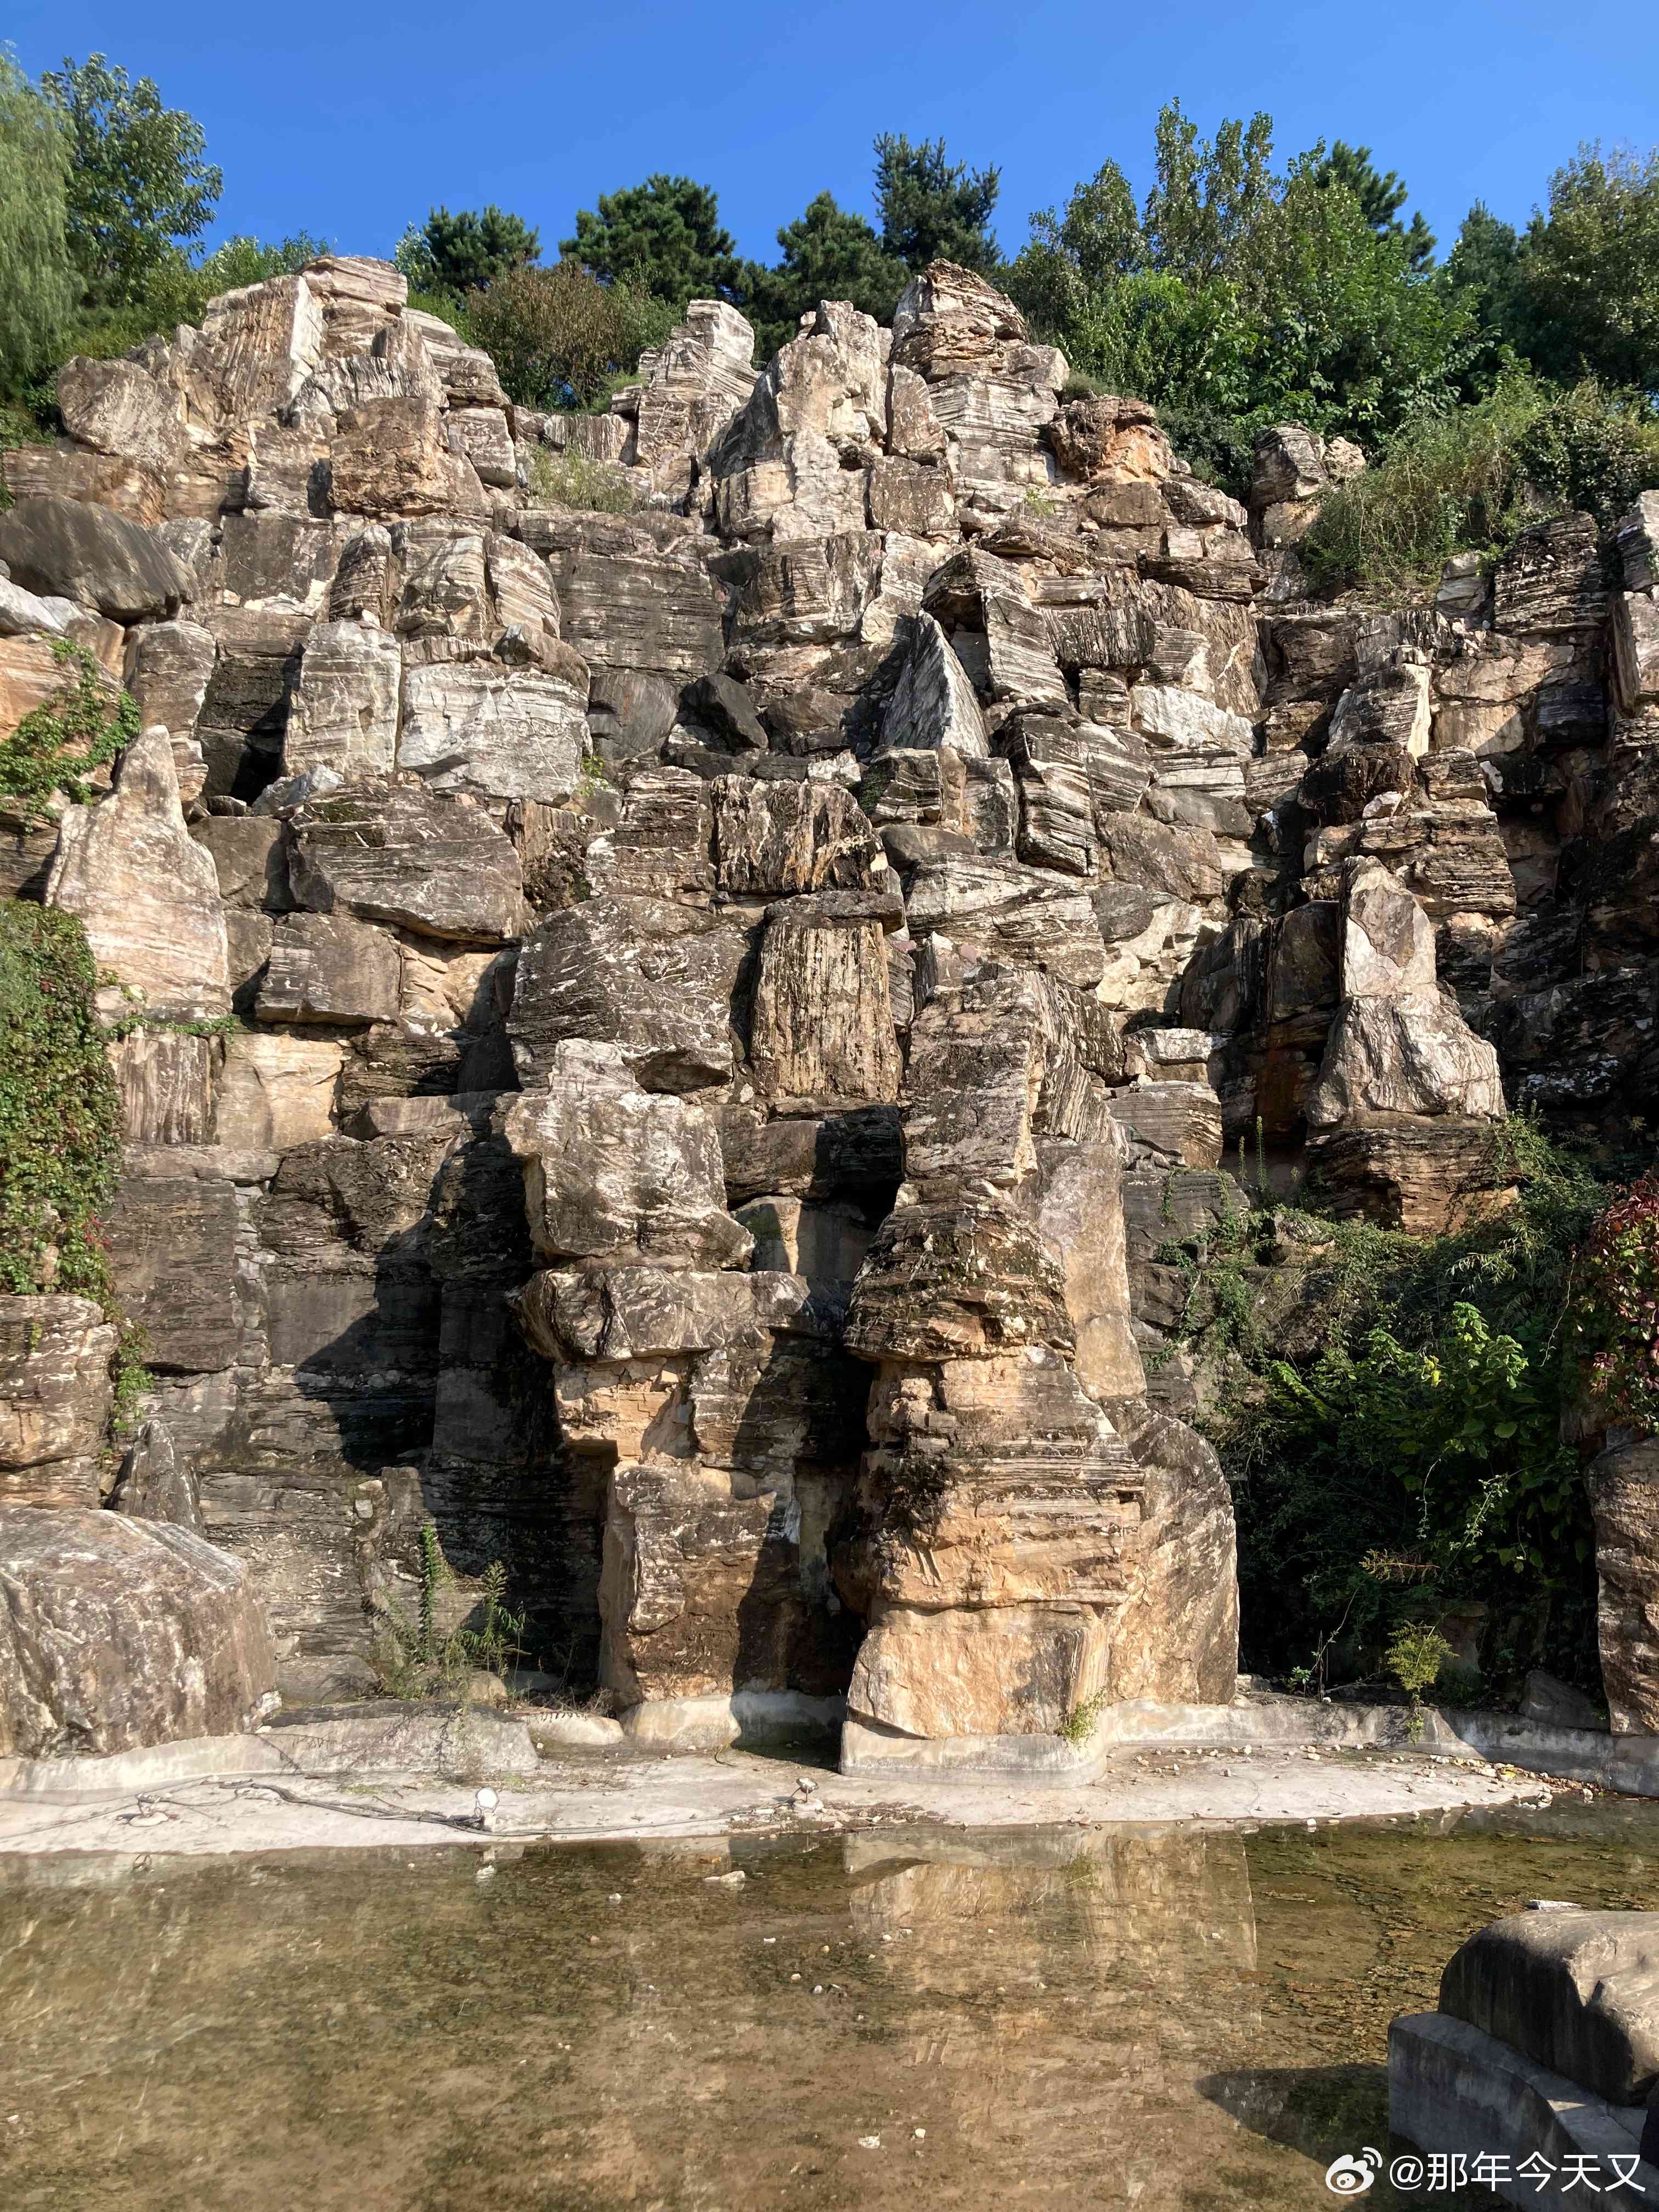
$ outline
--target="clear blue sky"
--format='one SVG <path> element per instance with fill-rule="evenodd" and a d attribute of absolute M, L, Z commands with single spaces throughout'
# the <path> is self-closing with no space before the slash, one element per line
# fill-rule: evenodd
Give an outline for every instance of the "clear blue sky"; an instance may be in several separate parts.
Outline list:
<path fill-rule="evenodd" d="M 406 223 L 440 201 L 457 209 L 495 201 L 538 225 L 550 258 L 579 207 L 655 169 L 688 173 L 713 185 L 742 252 L 772 258 L 775 230 L 822 189 L 869 213 L 871 137 L 884 127 L 947 139 L 953 158 L 1002 165 L 998 230 L 1006 252 L 1018 250 L 1030 210 L 1057 201 L 1109 154 L 1145 188 L 1156 111 L 1176 94 L 1207 137 L 1222 115 L 1270 112 L 1281 156 L 1325 137 L 1371 144 L 1381 167 L 1398 168 L 1446 249 L 1474 198 L 1516 222 L 1545 195 L 1549 172 L 1583 139 L 1659 143 L 1659 42 L 1646 0 L 1503 5 L 1414 0 L 1309 6 L 1273 0 L 1189 0 L 1176 7 L 1098 0 L 963 0 L 963 4 L 761 4 L 466 8 L 410 0 L 398 10 L 295 0 L 281 9 L 115 5 L 102 0 L 13 0 L 1 29 L 29 72 L 100 49 L 202 119 L 226 181 L 216 236 L 243 230 L 272 240 L 303 227 L 349 251 L 387 254 Z"/>

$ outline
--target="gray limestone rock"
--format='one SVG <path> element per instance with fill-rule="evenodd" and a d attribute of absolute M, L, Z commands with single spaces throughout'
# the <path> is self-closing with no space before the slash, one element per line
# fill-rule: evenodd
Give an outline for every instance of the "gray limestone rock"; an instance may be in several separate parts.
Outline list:
<path fill-rule="evenodd" d="M 274 1683 L 270 1639 L 245 1565 L 185 1528 L 108 1512 L 0 1505 L 0 1754 L 39 1757 L 107 1754 L 189 1737 L 232 1734 L 252 1726 Z"/>

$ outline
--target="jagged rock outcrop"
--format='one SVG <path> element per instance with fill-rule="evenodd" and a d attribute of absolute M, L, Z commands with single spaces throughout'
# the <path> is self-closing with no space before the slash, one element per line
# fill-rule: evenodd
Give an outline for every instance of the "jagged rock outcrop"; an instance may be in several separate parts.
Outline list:
<path fill-rule="evenodd" d="M 990 1735 L 1054 1729 L 1097 1697 L 1226 1698 L 1236 1640 L 1231 1504 L 1212 1455 L 1175 1416 L 1193 1400 L 1161 1243 L 1243 1203 L 1220 1161 L 1242 1138 L 1310 1172 L 1331 1205 L 1418 1230 L 1446 1227 L 1502 1177 L 1491 1133 L 1507 1103 L 1598 1114 L 1659 1074 L 1652 825 L 1659 788 L 1659 513 L 1649 495 L 1618 534 L 1623 589 L 1609 592 L 1586 517 L 1529 529 L 1490 575 L 1456 563 L 1431 607 L 1380 614 L 1310 599 L 1295 546 L 1359 454 L 1287 424 L 1263 436 L 1247 507 L 1188 470 L 1143 401 L 1070 393 L 1066 366 L 985 278 L 938 263 L 907 287 L 890 331 L 830 301 L 766 364 L 734 309 L 702 301 L 602 416 L 531 410 L 381 263 L 331 258 L 210 303 L 201 325 L 62 373 L 63 441 L 0 460 L 16 504 L 0 521 L 0 721 L 11 727 L 62 680 L 53 642 L 72 635 L 135 693 L 144 734 L 84 806 L 0 820 L 5 887 L 79 914 L 106 968 L 129 1156 L 108 1230 L 118 1289 L 155 1344 L 156 1450 L 118 1492 L 166 1496 L 249 1564 L 289 1691 L 333 1695 L 372 1683 L 376 1604 L 405 1572 L 428 1513 L 463 1580 L 501 1558 L 538 1650 L 631 1701 L 843 1694 L 872 1730 Z M 40 1374 L 30 1481 L 90 1508 L 98 1405 L 91 1319 Z M 542 495 L 597 467 L 632 511 L 592 514 Z"/>

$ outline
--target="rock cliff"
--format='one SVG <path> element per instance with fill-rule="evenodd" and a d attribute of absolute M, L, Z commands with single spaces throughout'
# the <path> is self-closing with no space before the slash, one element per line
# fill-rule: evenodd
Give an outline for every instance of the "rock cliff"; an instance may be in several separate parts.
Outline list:
<path fill-rule="evenodd" d="M 1455 566 L 1431 608 L 1370 615 L 1306 598 L 1294 544 L 1357 453 L 1289 426 L 1263 439 L 1248 510 L 1187 471 L 1141 402 L 1084 393 L 985 281 L 940 263 L 912 282 L 890 330 L 830 301 L 757 374 L 744 319 L 703 301 L 601 416 L 542 416 L 507 403 L 489 360 L 416 311 L 386 264 L 337 258 L 213 301 L 202 325 L 61 375 L 62 441 L 4 457 L 15 506 L 0 518 L 0 701 L 12 723 L 50 692 L 64 633 L 136 699 L 143 732 L 88 804 L 0 822 L 0 890 L 74 912 L 130 1014 L 109 1049 L 124 1097 L 127 1166 L 108 1231 L 121 1298 L 150 1337 L 155 1431 L 194 1489 L 205 1537 L 243 1562 L 272 1628 L 281 1687 L 301 1698 L 369 1687 L 375 1599 L 403 1574 L 426 1516 L 464 1576 L 504 1559 L 544 1662 L 632 1705 L 753 1692 L 840 1698 L 866 1727 L 927 1737 L 1053 1731 L 1105 1700 L 1230 1697 L 1237 1650 L 1231 1506 L 1215 1459 L 1141 1360 L 1158 1339 L 1154 1254 L 1177 1165 L 1186 1204 L 1228 1203 L 1223 1151 L 1260 1126 L 1340 1209 L 1439 1229 L 1495 1179 L 1489 1133 L 1508 1103 L 1589 1111 L 1654 1084 L 1653 762 L 1659 757 L 1659 502 L 1650 495 L 1620 535 L 1624 588 L 1609 589 L 1586 517 L 1530 531 L 1489 580 Z M 95 1314 L 52 1298 L 6 1381 L 0 1500 L 89 1510 L 98 1501 Z M 574 462 L 604 477 L 616 514 L 543 498 Z"/>

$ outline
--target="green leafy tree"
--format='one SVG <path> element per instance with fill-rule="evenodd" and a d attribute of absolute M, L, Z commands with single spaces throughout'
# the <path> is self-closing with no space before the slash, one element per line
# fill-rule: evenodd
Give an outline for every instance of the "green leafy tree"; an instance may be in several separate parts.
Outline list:
<path fill-rule="evenodd" d="M 43 72 L 40 89 L 62 118 L 70 155 L 66 185 L 66 228 L 69 250 L 80 275 L 86 301 L 94 309 L 118 307 L 140 300 L 154 276 L 209 227 L 222 189 L 222 171 L 204 160 L 205 137 L 201 125 L 186 112 L 164 107 L 156 85 L 147 76 L 132 84 L 125 70 L 95 52 L 82 64 L 66 58 L 61 70 Z"/>
<path fill-rule="evenodd" d="M 738 287 L 740 268 L 732 239 L 719 222 L 717 194 L 690 178 L 655 173 L 639 185 L 599 196 L 597 211 L 578 210 L 575 236 L 562 242 L 561 255 L 582 264 L 596 278 L 629 281 L 680 313 L 692 297 L 732 299 Z"/>
<path fill-rule="evenodd" d="M 944 138 L 912 143 L 904 134 L 882 133 L 875 140 L 875 194 L 884 251 L 914 271 L 941 258 L 985 274 L 999 269 L 1002 258 L 989 228 L 1000 191 L 1000 170 L 994 165 L 977 170 L 948 161 Z"/>
<path fill-rule="evenodd" d="M 1147 196 L 1141 220 L 1148 264 L 1192 279 L 1240 275 L 1250 262 L 1257 238 L 1272 224 L 1277 196 L 1272 167 L 1272 121 L 1261 112 L 1247 125 L 1240 119 L 1223 119 L 1213 142 L 1203 141 L 1176 100 L 1161 110 L 1155 130 L 1156 180 Z"/>
<path fill-rule="evenodd" d="M 1548 213 L 1534 212 L 1521 252 L 1521 337 L 1530 360 L 1542 373 L 1565 378 L 1584 374 L 1659 397 L 1659 148 L 1640 157 L 1626 151 L 1604 152 L 1596 145 L 1583 148 L 1551 179 Z"/>
<path fill-rule="evenodd" d="M 909 273 L 902 262 L 885 252 L 873 228 L 861 216 L 842 210 L 828 191 L 814 198 L 799 219 L 781 228 L 775 235 L 783 254 L 777 266 L 745 263 L 739 282 L 743 310 L 757 327 L 759 354 L 763 359 L 795 336 L 799 318 L 824 300 L 845 300 L 884 323 L 889 322 Z"/>
<path fill-rule="evenodd" d="M 574 261 L 562 261 L 553 267 L 510 270 L 468 302 L 471 337 L 492 356 L 507 394 L 518 403 L 543 410 L 585 408 L 603 398 L 620 374 L 633 371 L 644 348 L 665 337 L 672 312 L 629 283 L 602 283 Z"/>
<path fill-rule="evenodd" d="M 54 357 L 80 291 L 66 237 L 66 144 L 55 112 L 36 93 L 9 53 L 0 49 L 0 386 L 11 390 Z"/>
<path fill-rule="evenodd" d="M 508 272 L 535 264 L 539 253 L 539 234 L 517 216 L 491 204 L 480 211 L 463 210 L 452 214 L 445 205 L 433 208 L 424 226 L 406 233 L 394 257 L 415 290 L 453 295 L 486 289 Z"/>
<path fill-rule="evenodd" d="M 1376 167 L 1369 146 L 1351 146 L 1340 139 L 1335 140 L 1316 171 L 1320 183 L 1339 183 L 1352 194 L 1370 226 L 1378 233 L 1389 232 L 1403 237 L 1408 245 L 1410 266 L 1419 271 L 1431 265 L 1437 240 L 1420 212 L 1414 212 L 1409 225 L 1403 225 L 1397 218 L 1409 195 L 1407 188 L 1395 171 L 1382 173 Z"/>
<path fill-rule="evenodd" d="M 1074 191 L 1064 211 L 1041 211 L 1006 281 L 1035 330 L 1060 343 L 1075 366 L 1105 386 L 1154 400 L 1188 457 L 1212 466 L 1236 490 L 1244 489 L 1252 429 L 1287 415 L 1375 442 L 1416 411 L 1447 402 L 1465 363 L 1476 314 L 1473 302 L 1417 269 L 1419 239 L 1395 221 L 1397 179 L 1377 176 L 1364 148 L 1328 155 L 1322 144 L 1276 171 L 1270 118 L 1224 120 L 1210 142 L 1173 101 L 1158 118 L 1154 183 L 1139 209 L 1121 170 L 1110 161 Z"/>

